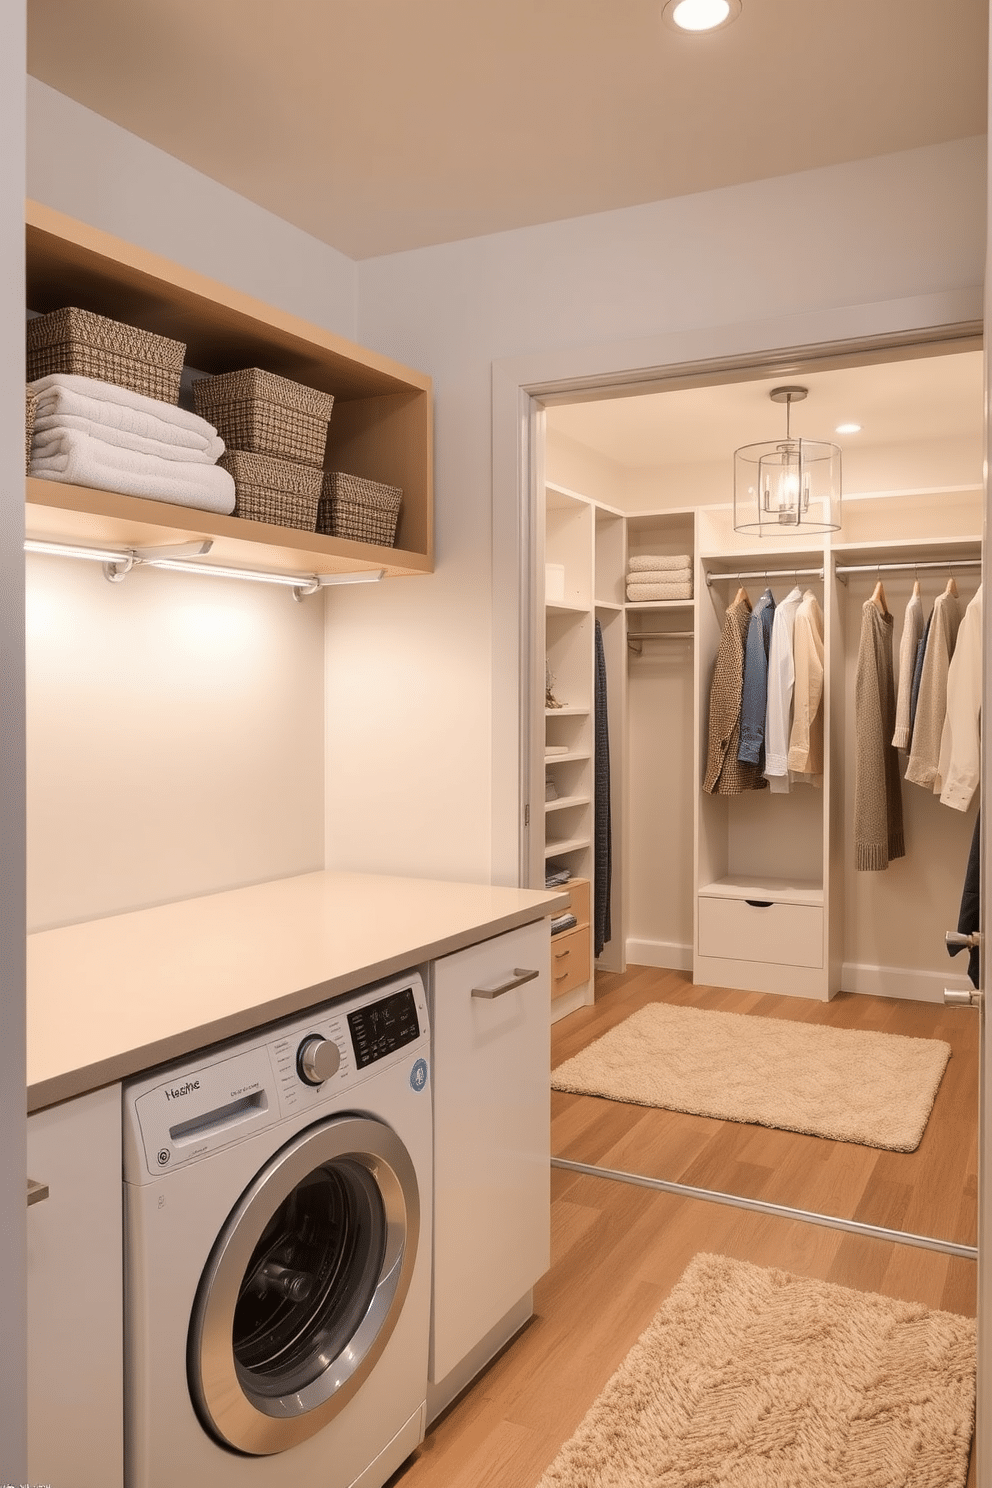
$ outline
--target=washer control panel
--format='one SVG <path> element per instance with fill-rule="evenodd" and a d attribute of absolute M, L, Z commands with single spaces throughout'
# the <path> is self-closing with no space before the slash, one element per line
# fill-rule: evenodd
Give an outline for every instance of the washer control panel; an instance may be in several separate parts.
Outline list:
<path fill-rule="evenodd" d="M 389 1063 L 421 1053 L 429 1063 L 429 1027 L 426 998 L 421 974 L 415 972 L 340 998 L 253 1035 L 224 1050 L 125 1084 L 125 1179 L 144 1183 L 296 1114 L 320 1110 Z"/>

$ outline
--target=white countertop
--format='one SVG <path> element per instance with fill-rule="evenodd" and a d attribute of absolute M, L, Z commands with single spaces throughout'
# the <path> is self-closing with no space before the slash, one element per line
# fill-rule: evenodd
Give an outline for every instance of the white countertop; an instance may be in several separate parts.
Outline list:
<path fill-rule="evenodd" d="M 318 872 L 32 934 L 27 943 L 27 1074 L 29 1111 L 60 1102 L 240 1033 L 542 917 L 566 905 L 561 892 L 335 872 Z"/>

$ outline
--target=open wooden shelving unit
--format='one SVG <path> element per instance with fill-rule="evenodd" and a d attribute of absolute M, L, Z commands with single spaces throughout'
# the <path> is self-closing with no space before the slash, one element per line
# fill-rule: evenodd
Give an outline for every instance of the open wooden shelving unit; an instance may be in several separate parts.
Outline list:
<path fill-rule="evenodd" d="M 213 374 L 255 365 L 334 395 L 325 466 L 403 488 L 395 548 L 369 545 L 315 533 L 39 479 L 27 479 L 27 537 L 132 546 L 212 538 L 211 562 L 316 573 L 355 572 L 383 568 L 389 577 L 433 571 L 433 419 L 431 378 L 211 279 L 41 205 L 27 203 L 26 270 L 28 309 L 42 313 L 71 304 L 185 342 L 187 366 Z"/>

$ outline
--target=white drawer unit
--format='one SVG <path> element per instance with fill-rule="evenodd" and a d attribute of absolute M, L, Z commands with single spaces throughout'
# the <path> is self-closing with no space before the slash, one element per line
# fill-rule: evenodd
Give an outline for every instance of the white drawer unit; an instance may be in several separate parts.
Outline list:
<path fill-rule="evenodd" d="M 428 1416 L 432 1420 L 532 1314 L 532 1287 L 550 1264 L 550 1069 L 549 922 L 543 919 L 435 961 L 431 976 L 434 1055 L 435 1170 L 434 1290 Z"/>
<path fill-rule="evenodd" d="M 824 959 L 823 933 L 824 921 L 822 906 L 779 902 L 774 900 L 699 896 L 698 945 L 701 956 L 811 968 L 822 968 Z"/>

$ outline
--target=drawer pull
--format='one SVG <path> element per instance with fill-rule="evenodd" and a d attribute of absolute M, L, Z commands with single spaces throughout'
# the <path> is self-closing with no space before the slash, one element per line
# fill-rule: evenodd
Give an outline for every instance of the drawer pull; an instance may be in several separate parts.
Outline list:
<path fill-rule="evenodd" d="M 27 1203 L 28 1207 L 47 1199 L 50 1193 L 48 1184 L 40 1181 L 27 1178 Z"/>
<path fill-rule="evenodd" d="M 540 973 L 538 969 L 531 970 L 527 969 L 515 968 L 512 977 L 504 983 L 499 984 L 493 987 L 472 987 L 471 996 L 490 1000 L 500 996 L 538 977 Z"/>
<path fill-rule="evenodd" d="M 753 899 L 746 899 L 744 902 L 751 907 L 760 908 L 768 908 L 773 906 L 774 901 L 769 901 Z"/>
<path fill-rule="evenodd" d="M 571 955 L 571 948 L 565 948 L 567 949 L 555 952 L 555 959 L 558 960 L 563 959 Z"/>

